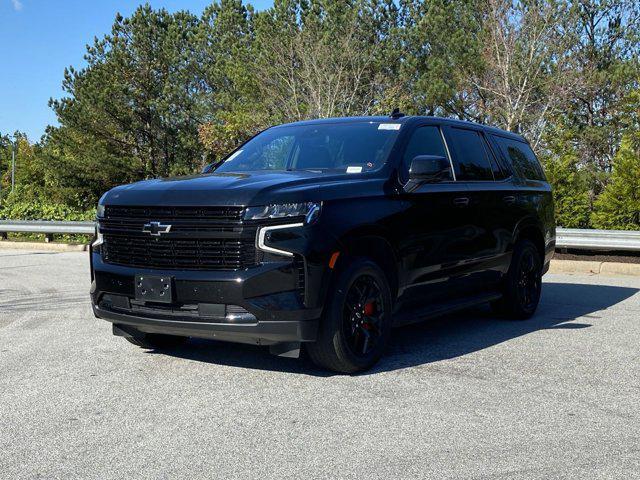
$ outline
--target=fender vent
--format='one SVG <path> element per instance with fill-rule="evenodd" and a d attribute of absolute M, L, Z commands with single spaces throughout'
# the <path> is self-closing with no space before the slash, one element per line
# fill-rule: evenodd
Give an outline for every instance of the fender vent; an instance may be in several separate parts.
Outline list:
<path fill-rule="evenodd" d="M 304 257 L 297 255 L 294 258 L 294 266 L 297 271 L 297 284 L 296 289 L 298 293 L 300 299 L 304 304 L 305 300 L 306 286 L 305 282 L 306 278 L 305 266 Z"/>

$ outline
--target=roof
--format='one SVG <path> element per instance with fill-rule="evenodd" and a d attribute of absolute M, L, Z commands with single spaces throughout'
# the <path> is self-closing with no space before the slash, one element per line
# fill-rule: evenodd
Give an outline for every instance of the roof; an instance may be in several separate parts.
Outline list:
<path fill-rule="evenodd" d="M 409 123 L 413 123 L 426 120 L 436 123 L 458 126 L 471 126 L 479 127 L 488 132 L 503 136 L 509 137 L 523 141 L 527 141 L 521 135 L 498 128 L 483 124 L 468 121 L 442 117 L 428 116 L 405 116 L 394 118 L 390 116 L 359 116 L 355 117 L 345 117 L 323 118 L 301 121 L 278 125 L 278 127 L 283 126 L 325 124 L 372 122 L 399 123 L 402 124 Z"/>

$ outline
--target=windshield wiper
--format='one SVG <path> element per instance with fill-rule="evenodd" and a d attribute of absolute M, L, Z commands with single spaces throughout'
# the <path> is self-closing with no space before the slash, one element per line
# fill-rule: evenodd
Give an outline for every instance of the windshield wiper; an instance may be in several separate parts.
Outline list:
<path fill-rule="evenodd" d="M 287 168 L 286 171 L 305 171 L 313 173 L 322 173 L 323 170 L 327 170 L 325 169 L 320 169 L 294 168 Z"/>

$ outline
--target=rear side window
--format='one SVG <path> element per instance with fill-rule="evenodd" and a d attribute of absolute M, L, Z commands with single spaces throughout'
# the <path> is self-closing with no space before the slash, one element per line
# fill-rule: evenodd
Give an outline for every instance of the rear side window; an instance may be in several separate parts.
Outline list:
<path fill-rule="evenodd" d="M 513 166 L 515 173 L 521 178 L 532 180 L 545 181 L 544 173 L 534 153 L 528 144 L 523 142 L 507 138 L 494 136 L 494 138 L 504 156 Z"/>
<path fill-rule="evenodd" d="M 452 151 L 454 164 L 456 171 L 456 179 L 465 181 L 488 180 L 494 180 L 494 178 L 487 148 L 485 142 L 480 133 L 472 130 L 462 129 L 453 127 L 449 129 L 451 140 L 448 145 Z"/>

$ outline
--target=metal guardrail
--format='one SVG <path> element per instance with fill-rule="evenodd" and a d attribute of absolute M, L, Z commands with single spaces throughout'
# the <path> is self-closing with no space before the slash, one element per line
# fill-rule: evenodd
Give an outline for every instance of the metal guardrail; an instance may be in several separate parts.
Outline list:
<path fill-rule="evenodd" d="M 600 230 L 574 229 L 557 228 L 556 235 L 556 248 L 587 250 L 612 251 L 640 251 L 640 231 Z"/>
<path fill-rule="evenodd" d="M 583 229 L 573 229 L 557 228 L 556 248 L 563 249 L 595 250 L 604 251 L 640 251 L 640 231 L 589 230 Z M 0 220 L 0 238 L 7 238 L 7 232 L 24 233 L 35 233 L 44 234 L 48 241 L 52 240 L 54 234 L 94 234 L 95 223 L 90 221 L 80 222 L 31 221 Z"/>
<path fill-rule="evenodd" d="M 93 235 L 95 230 L 95 222 L 89 221 L 28 221 L 6 220 L 0 220 L 0 238 L 6 239 L 9 232 L 16 233 L 33 233 L 45 235 L 45 241 L 52 241 L 54 234 L 84 234 Z"/>

